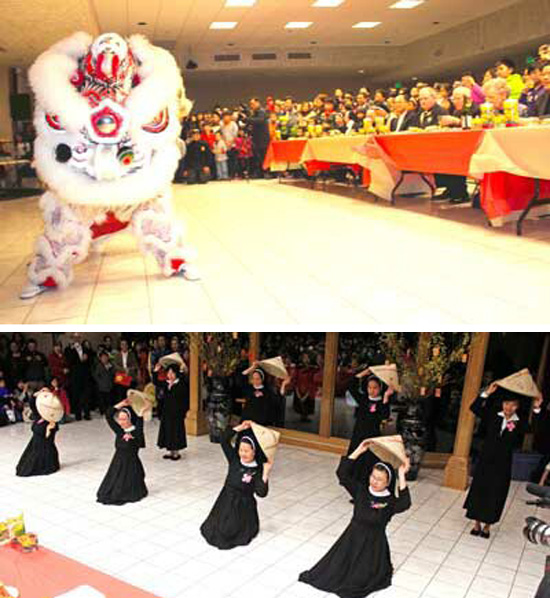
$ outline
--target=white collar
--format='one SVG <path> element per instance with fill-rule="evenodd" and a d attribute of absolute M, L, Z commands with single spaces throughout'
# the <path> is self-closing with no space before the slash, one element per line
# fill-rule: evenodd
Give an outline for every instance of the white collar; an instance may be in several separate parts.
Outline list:
<path fill-rule="evenodd" d="M 383 396 L 379 395 L 375 397 L 370 397 L 370 396 L 367 398 L 371 401 L 375 401 L 373 402 L 381 401 Z"/>
<path fill-rule="evenodd" d="M 258 465 L 255 459 L 254 461 L 253 461 L 249 463 L 246 463 L 241 460 L 240 461 L 240 462 L 242 466 L 251 468 L 253 467 L 257 467 Z"/>
<path fill-rule="evenodd" d="M 519 421 L 520 418 L 518 417 L 517 413 L 514 413 L 510 419 L 506 419 L 505 415 L 503 411 L 502 411 L 498 413 L 499 416 L 504 418 L 506 422 L 514 421 L 513 422 Z"/>
<path fill-rule="evenodd" d="M 368 489 L 370 494 L 375 497 L 386 497 L 390 496 L 390 491 L 386 488 L 385 490 L 381 491 L 377 491 L 373 490 L 370 484 Z"/>
<path fill-rule="evenodd" d="M 135 426 L 133 426 L 133 425 L 128 428 L 123 428 L 121 429 L 125 432 L 123 433 L 130 433 L 136 430 Z"/>
<path fill-rule="evenodd" d="M 264 387 L 263 383 L 262 385 L 258 386 L 253 386 L 254 390 L 262 390 Z"/>

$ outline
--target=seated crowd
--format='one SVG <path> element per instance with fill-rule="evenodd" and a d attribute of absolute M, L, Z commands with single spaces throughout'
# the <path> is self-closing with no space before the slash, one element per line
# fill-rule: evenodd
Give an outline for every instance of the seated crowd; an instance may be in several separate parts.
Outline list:
<path fill-rule="evenodd" d="M 531 61 L 520 75 L 513 60 L 503 58 L 486 72 L 479 84 L 472 73 L 466 72 L 452 83 L 434 83 L 418 82 L 409 89 L 397 83 L 392 89 L 376 89 L 373 94 L 364 86 L 356 94 L 336 88 L 332 94 L 320 93 L 311 101 L 297 101 L 290 97 L 279 99 L 267 97 L 264 107 L 256 97 L 247 106 L 243 104 L 234 108 L 216 106 L 212 112 L 191 113 L 184 121 L 182 135 L 187 147 L 176 176 L 176 182 L 203 183 L 213 179 L 222 180 L 266 176 L 263 165 L 268 146 L 271 140 L 339 135 L 362 134 L 373 132 L 395 132 L 441 126 L 469 128 L 482 109 L 488 106 L 496 117 L 505 113 L 506 100 L 511 99 L 516 101 L 518 115 L 522 117 L 543 118 L 550 115 L 550 52 L 548 46 L 540 46 L 538 61 Z M 469 201 L 464 177 L 437 176 L 436 181 L 437 187 L 445 187 L 447 192 L 437 200 L 451 199 L 455 202 Z"/>

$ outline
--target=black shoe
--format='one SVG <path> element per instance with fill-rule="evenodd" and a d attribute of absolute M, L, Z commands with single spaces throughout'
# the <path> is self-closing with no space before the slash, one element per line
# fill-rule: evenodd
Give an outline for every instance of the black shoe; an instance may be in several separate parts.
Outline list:
<path fill-rule="evenodd" d="M 167 454 L 163 456 L 163 459 L 172 459 L 172 455 L 168 454 Z"/>
<path fill-rule="evenodd" d="M 181 455 L 177 455 L 175 456 L 170 456 L 170 459 L 174 461 L 180 460 L 181 459 Z"/>
<path fill-rule="evenodd" d="M 482 533 L 482 531 L 478 529 L 475 528 L 470 531 L 470 535 L 475 536 L 480 536 Z"/>
<path fill-rule="evenodd" d="M 90 421 L 92 419 L 90 415 L 88 414 L 89 415 L 85 415 L 84 418 L 85 420 Z"/>
<path fill-rule="evenodd" d="M 486 531 L 481 531 L 479 535 L 480 535 L 481 538 L 488 539 L 490 538 L 490 532 Z"/>
<path fill-rule="evenodd" d="M 452 198 L 450 201 L 451 204 L 459 204 L 470 203 L 471 201 L 469 197 L 467 196 L 462 196 L 464 197 Z"/>

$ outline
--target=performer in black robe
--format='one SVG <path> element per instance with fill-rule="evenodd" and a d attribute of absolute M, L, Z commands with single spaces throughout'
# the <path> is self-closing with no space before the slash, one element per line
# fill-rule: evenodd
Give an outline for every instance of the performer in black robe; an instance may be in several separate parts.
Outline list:
<path fill-rule="evenodd" d="M 411 505 L 410 495 L 406 483 L 405 475 L 408 469 L 408 463 L 399 467 L 399 494 L 397 498 L 391 489 L 395 487 L 395 472 L 389 464 L 379 462 L 375 464 L 369 477 L 358 481 L 353 471 L 357 458 L 368 450 L 368 441 L 363 441 L 349 457 L 342 457 L 337 473 L 338 479 L 354 499 L 354 510 L 352 519 L 347 528 L 325 556 L 311 569 L 300 574 L 299 580 L 325 592 L 335 593 L 342 598 L 362 598 L 374 592 L 379 591 L 391 585 L 393 570 L 386 532 L 386 527 L 394 515 L 406 511 Z"/>
<path fill-rule="evenodd" d="M 208 543 L 220 549 L 228 549 L 249 544 L 259 534 L 259 521 L 255 496 L 264 497 L 268 495 L 268 477 L 273 463 L 268 461 L 250 427 L 250 422 L 246 421 L 233 429 L 229 428 L 224 435 L 221 445 L 229 465 L 227 476 L 223 487 L 210 513 L 200 529 L 201 533 Z M 235 432 L 239 433 L 234 448 L 231 442 Z"/>
<path fill-rule="evenodd" d="M 16 475 L 23 477 L 41 475 L 49 475 L 59 470 L 60 466 L 58 452 L 55 443 L 56 434 L 59 429 L 59 425 L 53 422 L 49 422 L 43 419 L 39 419 L 32 424 L 32 437 L 20 459 L 16 469 Z"/>
<path fill-rule="evenodd" d="M 393 393 L 394 389 L 385 385 L 379 378 L 373 375 L 368 376 L 365 382 L 365 374 L 362 372 L 352 378 L 347 390 L 358 405 L 356 409 L 356 420 L 348 449 L 347 456 L 353 453 L 363 440 L 380 436 L 381 423 L 390 418 L 390 397 Z M 358 479 L 365 480 L 373 465 L 375 456 L 368 450 L 360 456 L 355 464 L 354 473 Z"/>
<path fill-rule="evenodd" d="M 486 392 L 482 393 L 470 406 L 471 411 L 481 419 L 485 432 L 484 443 L 474 473 L 470 489 L 464 504 L 467 518 L 476 521 L 470 534 L 484 538 L 490 538 L 490 525 L 499 521 L 505 505 L 511 479 L 513 452 L 520 444 L 528 423 L 519 417 L 517 413 L 520 403 L 520 395 L 503 389 L 492 383 Z M 487 400 L 496 391 L 498 391 L 497 400 Z"/>
<path fill-rule="evenodd" d="M 137 502 L 147 496 L 148 492 L 145 483 L 145 471 L 139 457 L 139 450 L 145 447 L 145 443 L 142 418 L 136 415 L 130 407 L 131 403 L 129 399 L 125 399 L 115 406 L 108 409 L 106 416 L 107 421 L 116 436 L 115 445 L 116 450 L 106 475 L 103 480 L 97 493 L 97 501 L 103 504 L 120 505 L 130 502 Z"/>
<path fill-rule="evenodd" d="M 264 426 L 274 425 L 277 417 L 279 398 L 274 390 L 269 386 L 265 384 L 266 378 L 266 374 L 261 367 L 256 367 L 251 374 L 251 384 L 248 384 L 245 390 L 246 403 L 242 413 L 241 422 L 250 420 Z"/>
<path fill-rule="evenodd" d="M 179 366 L 172 364 L 166 367 L 167 385 L 160 423 L 159 435 L 157 444 L 159 448 L 168 450 L 170 452 L 162 458 L 169 459 L 176 461 L 181 458 L 179 451 L 187 447 L 185 424 L 185 420 L 186 414 L 189 409 L 189 386 L 187 381 L 180 371 Z"/>

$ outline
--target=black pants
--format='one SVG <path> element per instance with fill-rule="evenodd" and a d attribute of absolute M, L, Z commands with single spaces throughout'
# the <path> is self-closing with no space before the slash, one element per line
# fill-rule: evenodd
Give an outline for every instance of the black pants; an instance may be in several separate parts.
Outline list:
<path fill-rule="evenodd" d="M 238 151 L 235 149 L 230 149 L 227 153 L 228 158 L 228 162 L 229 176 L 232 180 L 238 173 Z"/>
<path fill-rule="evenodd" d="M 111 392 L 104 391 L 98 390 L 98 404 L 99 410 L 102 415 L 107 411 L 107 409 L 113 405 L 112 400 L 112 396 Z"/>
<path fill-rule="evenodd" d="M 435 179 L 437 187 L 446 187 L 451 198 L 467 198 L 468 196 L 466 184 L 466 177 L 457 175 L 435 174 Z"/>
<path fill-rule="evenodd" d="M 268 146 L 259 145 L 254 147 L 253 151 L 252 166 L 252 176 L 256 177 L 263 178 L 264 174 L 263 163 L 267 152 Z"/>
<path fill-rule="evenodd" d="M 197 184 L 195 183 L 203 184 L 207 183 L 209 179 L 209 174 L 204 171 L 202 167 L 193 168 L 188 170 L 187 179 L 187 184 Z"/>
<path fill-rule="evenodd" d="M 88 385 L 72 385 L 70 388 L 70 400 L 71 410 L 74 414 L 77 421 L 81 421 L 83 413 L 85 418 L 90 418 L 90 401 L 92 388 Z"/>

